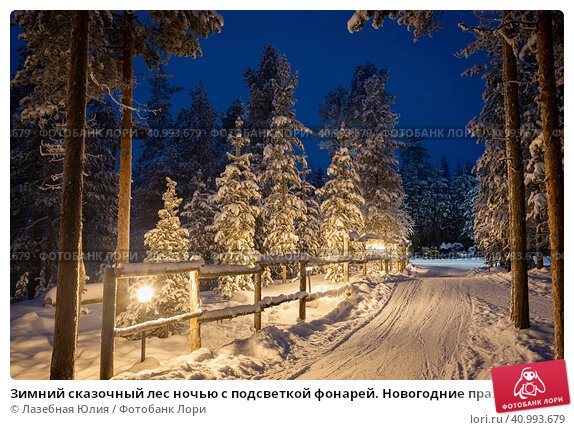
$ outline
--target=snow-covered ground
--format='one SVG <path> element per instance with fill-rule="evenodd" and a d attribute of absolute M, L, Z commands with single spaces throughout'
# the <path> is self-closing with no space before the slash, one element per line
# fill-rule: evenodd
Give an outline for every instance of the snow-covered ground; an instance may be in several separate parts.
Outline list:
<path fill-rule="evenodd" d="M 415 276 L 411 279 L 398 283 L 386 306 L 365 327 L 353 334 L 345 344 L 322 358 L 298 377 L 306 379 L 489 379 L 492 367 L 552 359 L 552 301 L 550 296 L 549 269 L 531 271 L 530 286 L 531 318 L 532 326 L 529 330 L 517 331 L 507 318 L 510 292 L 510 274 L 498 271 L 488 272 L 484 269 L 465 270 L 452 268 L 452 263 L 446 261 L 444 267 L 418 265 L 413 272 Z"/>
<path fill-rule="evenodd" d="M 551 359 L 553 338 L 550 272 L 548 268 L 530 271 L 530 287 L 531 329 L 516 331 L 507 319 L 510 281 L 509 274 L 495 268 L 490 272 L 477 260 L 470 270 L 447 260 L 421 260 L 404 275 L 385 275 L 373 270 L 363 279 L 358 274 L 352 277 L 353 292 L 349 297 L 324 298 L 307 305 L 307 321 L 297 321 L 298 303 L 288 303 L 263 311 L 262 330 L 254 334 L 252 315 L 221 322 L 208 323 L 201 326 L 202 349 L 189 354 L 189 338 L 186 332 L 164 339 L 148 338 L 147 361 L 139 363 L 140 341 L 116 339 L 115 369 L 116 379 L 391 379 L 488 379 L 491 367 Z M 48 379 L 54 314 L 53 306 L 42 307 L 42 299 L 11 305 L 11 374 L 14 379 Z M 83 305 L 78 346 L 77 378 L 96 379 L 99 374 L 101 303 Z M 253 303 L 252 293 L 238 293 L 227 303 L 221 303 L 213 292 L 201 293 L 204 309 Z M 298 281 L 263 289 L 263 296 L 270 296 L 298 291 Z M 334 286 L 315 274 L 312 278 L 313 291 Z"/>

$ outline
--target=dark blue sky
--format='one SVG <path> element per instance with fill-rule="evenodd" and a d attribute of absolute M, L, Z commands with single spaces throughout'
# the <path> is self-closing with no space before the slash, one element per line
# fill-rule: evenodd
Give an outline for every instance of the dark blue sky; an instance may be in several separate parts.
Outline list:
<path fill-rule="evenodd" d="M 361 32 L 350 34 L 345 27 L 353 11 L 220 11 L 225 21 L 222 32 L 201 40 L 203 57 L 195 59 L 172 57 L 165 72 L 175 75 L 172 79 L 173 85 L 184 87 L 183 91 L 173 96 L 174 114 L 189 103 L 189 92 L 199 81 L 203 81 L 210 99 L 219 111 L 224 111 L 235 98 L 240 96 L 246 104 L 249 97 L 242 73 L 249 67 L 257 68 L 263 47 L 271 41 L 281 53 L 286 55 L 294 70 L 299 70 L 299 86 L 296 92 L 296 117 L 309 127 L 320 125 L 318 108 L 326 94 L 340 85 L 348 86 L 355 66 L 367 62 L 373 63 L 379 68 L 387 68 L 390 73 L 386 91 L 397 96 L 393 110 L 400 115 L 399 126 L 463 126 L 481 110 L 484 84 L 480 78 L 460 77 L 462 72 L 481 58 L 473 58 L 469 60 L 457 58 L 453 55 L 471 40 L 472 36 L 458 29 L 458 22 L 474 23 L 471 11 L 448 11 L 443 14 L 443 28 L 432 38 L 424 37 L 414 44 L 411 32 L 391 21 L 386 21 L 382 29 L 375 30 L 369 24 Z M 456 141 L 450 140 L 427 140 L 427 146 L 432 156 L 438 158 L 446 153 L 452 170 L 456 164 L 469 160 L 474 162 L 484 149 L 470 139 Z M 312 164 L 325 166 L 328 162 L 326 151 L 318 150 L 317 141 L 310 140 L 305 142 Z M 136 100 L 143 103 L 148 99 L 147 85 L 138 85 L 134 92 Z M 136 71 L 146 71 L 141 62 L 136 62 Z M 18 29 L 11 29 L 14 36 Z M 12 60 L 11 72 L 15 66 Z"/>

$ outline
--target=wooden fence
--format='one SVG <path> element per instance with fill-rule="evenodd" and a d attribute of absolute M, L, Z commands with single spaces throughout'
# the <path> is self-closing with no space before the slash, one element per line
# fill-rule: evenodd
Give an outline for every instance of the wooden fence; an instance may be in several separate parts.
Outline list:
<path fill-rule="evenodd" d="M 100 379 L 110 379 L 114 373 L 114 359 L 115 337 L 133 335 L 170 324 L 186 321 L 190 320 L 190 343 L 192 352 L 201 347 L 200 325 L 204 323 L 229 319 L 245 315 L 254 314 L 254 327 L 256 331 L 261 329 L 261 311 L 267 308 L 280 305 L 287 302 L 299 301 L 299 319 L 306 320 L 306 303 L 324 297 L 336 297 L 350 292 L 349 277 L 349 264 L 359 264 L 363 266 L 362 275 L 366 276 L 366 266 L 369 261 L 379 261 L 379 270 L 389 271 L 389 264 L 394 262 L 396 272 L 402 272 L 409 261 L 405 246 L 404 252 L 382 253 L 364 253 L 354 258 L 349 255 L 349 239 L 345 240 L 344 255 L 332 258 L 313 258 L 306 255 L 290 255 L 262 257 L 254 267 L 238 265 L 207 265 L 200 259 L 187 262 L 173 263 L 158 263 L 122 264 L 117 268 L 104 268 L 103 303 L 101 342 Z M 189 287 L 190 307 L 191 312 L 168 318 L 162 318 L 122 328 L 115 327 L 116 302 L 116 284 L 118 279 L 178 274 L 189 273 L 190 279 Z M 238 276 L 241 275 L 254 275 L 254 304 L 237 306 L 211 310 L 202 310 L 199 293 L 199 279 L 213 279 L 225 276 Z M 289 264 L 299 264 L 299 290 L 297 293 L 261 298 L 262 272 L 266 267 L 285 266 Z M 324 266 L 332 264 L 343 264 L 345 285 L 313 293 L 307 291 L 307 268 Z"/>

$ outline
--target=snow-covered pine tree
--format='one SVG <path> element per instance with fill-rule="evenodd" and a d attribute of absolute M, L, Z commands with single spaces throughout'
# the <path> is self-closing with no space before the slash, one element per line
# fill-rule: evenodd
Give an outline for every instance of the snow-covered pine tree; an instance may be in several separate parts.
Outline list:
<path fill-rule="evenodd" d="M 305 203 L 299 196 L 296 190 L 301 188 L 301 179 L 297 164 L 302 161 L 301 156 L 296 154 L 296 150 L 304 151 L 304 147 L 297 134 L 311 132 L 295 119 L 293 94 L 298 82 L 297 73 L 291 74 L 291 68 L 284 55 L 279 61 L 278 74 L 278 80 L 274 82 L 274 115 L 272 120 L 270 140 L 264 150 L 262 182 L 266 194 L 263 199 L 262 216 L 265 227 L 265 237 L 263 243 L 263 251 L 268 254 L 281 255 L 296 252 L 299 239 L 295 226 L 299 220 L 306 220 L 306 210 Z M 286 275 L 286 270 L 284 266 L 283 279 Z"/>
<path fill-rule="evenodd" d="M 476 164 L 476 176 L 479 183 L 473 202 L 474 223 L 473 228 L 475 243 L 490 265 L 500 262 L 506 265 L 510 250 L 509 235 L 510 227 L 508 203 L 509 192 L 506 148 L 499 138 L 505 129 L 505 118 L 502 71 L 502 47 L 499 38 L 486 31 L 473 30 L 475 40 L 457 54 L 466 57 L 480 51 L 485 51 L 488 57 L 488 62 L 474 66 L 466 71 L 463 75 L 472 76 L 481 75 L 486 84 L 483 94 L 484 105 L 480 114 L 469 122 L 467 128 L 478 141 L 485 144 L 485 151 Z M 528 61 L 535 61 L 530 54 L 530 60 L 522 48 L 526 38 L 522 36 L 516 38 L 517 49 L 523 61 L 522 67 L 518 68 L 520 82 L 534 82 L 535 80 L 531 74 L 524 74 L 533 67 L 527 65 Z M 532 108 L 534 91 L 520 91 L 520 106 L 528 113 Z M 529 159 L 528 147 L 523 144 L 522 153 L 525 160 Z M 521 123 L 533 123 L 522 111 Z M 482 21 L 486 27 L 491 19 L 487 16 Z M 528 130 L 528 134 L 532 134 L 534 130 Z"/>
<path fill-rule="evenodd" d="M 447 240 L 446 231 L 450 223 L 451 211 L 450 192 L 447 180 L 443 174 L 443 170 L 439 162 L 436 162 L 432 165 L 430 174 L 428 178 L 428 188 L 424 194 L 425 199 L 427 226 L 429 237 L 433 246 L 438 247 Z"/>
<path fill-rule="evenodd" d="M 410 238 L 415 249 L 419 249 L 422 246 L 430 246 L 430 240 L 427 234 L 428 230 L 428 217 L 430 206 L 435 203 L 428 197 L 428 185 L 431 166 L 428 160 L 430 157 L 423 143 L 423 139 L 419 137 L 415 137 L 413 132 L 413 136 L 406 139 L 404 145 L 399 148 L 401 160 L 400 174 L 402 179 L 403 187 L 405 194 L 405 201 L 407 213 L 413 221 L 413 232 Z"/>
<path fill-rule="evenodd" d="M 210 227 L 213 223 L 215 212 L 210 200 L 213 194 L 202 177 L 202 171 L 198 170 L 193 182 L 194 193 L 190 202 L 186 203 L 183 210 L 180 215 L 183 220 L 183 226 L 188 230 L 189 234 L 190 255 L 200 255 L 208 265 L 213 262 L 212 254 L 215 252 L 214 244 L 215 232 Z"/>
<path fill-rule="evenodd" d="M 327 171 L 329 179 L 317 193 L 324 198 L 321 208 L 323 219 L 323 225 L 322 230 L 327 253 L 334 255 L 342 253 L 344 238 L 352 231 L 359 232 L 363 231 L 364 227 L 362 208 L 365 202 L 360 192 L 359 183 L 359 177 L 356 164 L 353 159 L 349 149 L 357 146 L 357 138 L 353 133 L 346 130 L 343 124 L 339 133 L 340 148 L 334 155 Z M 339 263 L 328 267 L 325 278 L 338 282 L 343 279 L 343 269 Z"/>
<path fill-rule="evenodd" d="M 284 55 L 279 60 L 277 79 L 273 81 L 274 96 L 273 103 L 273 114 L 271 122 L 269 141 L 264 149 L 263 170 L 261 178 L 263 186 L 268 195 L 264 199 L 263 215 L 269 219 L 273 215 L 268 211 L 276 212 L 287 211 L 291 215 L 277 225 L 293 225 L 294 220 L 301 217 L 304 209 L 299 199 L 293 197 L 297 189 L 301 187 L 301 179 L 297 164 L 304 163 L 303 155 L 297 155 L 296 151 L 305 151 L 298 134 L 311 132 L 295 119 L 295 112 L 292 108 L 295 102 L 293 98 L 294 91 L 298 84 L 298 73 L 291 74 L 291 67 Z M 281 245 L 282 238 L 277 240 L 270 239 L 267 243 L 281 253 L 294 251 L 296 240 L 289 245 Z M 280 203 L 275 210 L 271 209 L 274 203 Z"/>
<path fill-rule="evenodd" d="M 522 46 L 519 53 L 521 80 L 524 91 L 519 92 L 520 104 L 523 109 L 521 117 L 521 133 L 524 143 L 523 159 L 525 160 L 524 172 L 527 203 L 526 207 L 528 244 L 528 249 L 536 254 L 536 267 L 543 268 L 543 254 L 549 250 L 550 237 L 547 186 L 546 182 L 548 178 L 546 171 L 541 105 L 539 80 L 539 66 L 537 54 L 540 54 L 537 47 L 536 32 L 528 30 L 524 31 L 524 39 L 529 38 Z M 556 29 L 553 33 L 557 36 L 554 46 L 556 54 L 554 61 L 556 72 L 556 88 L 559 99 L 559 109 L 563 110 L 563 99 L 561 95 L 563 87 L 563 46 L 560 40 L 560 29 L 563 16 L 559 13 L 552 12 L 554 24 Z M 533 19 L 531 12 L 525 12 L 525 19 Z M 561 113 L 559 120 L 564 121 Z"/>
<path fill-rule="evenodd" d="M 366 232 L 381 235 L 398 240 L 405 239 L 409 233 L 411 228 L 408 216 L 404 210 L 404 192 L 402 188 L 402 181 L 398 171 L 398 162 L 395 151 L 399 144 L 391 138 L 391 133 L 398 116 L 391 111 L 390 104 L 392 97 L 385 92 L 386 74 L 382 75 L 375 74 L 365 81 L 364 88 L 366 94 L 362 97 L 360 110 L 356 112 L 356 116 L 360 121 L 366 132 L 359 145 L 357 159 L 358 171 L 362 196 L 365 201 L 363 208 L 363 214 Z"/>
<path fill-rule="evenodd" d="M 116 169 L 114 151 L 119 149 L 120 139 L 118 133 L 120 126 L 118 116 L 112 104 L 107 101 L 94 100 L 88 106 L 88 124 L 89 130 L 86 140 L 85 173 L 83 195 L 83 250 L 87 253 L 101 253 L 105 254 L 114 252 L 117 228 L 116 224 L 118 205 L 117 199 L 119 178 Z M 98 280 L 100 268 L 102 261 L 92 261 L 86 260 L 86 275 L 94 281 Z"/>
<path fill-rule="evenodd" d="M 304 202 L 306 209 L 305 218 L 300 218 L 296 224 L 296 233 L 299 238 L 299 242 L 298 251 L 314 257 L 319 257 L 322 249 L 322 236 L 321 231 L 322 223 L 322 219 L 318 197 L 316 193 L 316 187 L 308 180 L 312 170 L 308 167 L 305 153 L 302 157 L 301 180 L 301 185 L 298 191 L 299 198 Z"/>
<path fill-rule="evenodd" d="M 453 177 L 452 192 L 452 223 L 457 240 L 467 247 L 470 247 L 473 243 L 472 224 L 473 220 L 472 215 L 472 201 L 477 189 L 477 181 L 475 175 L 472 173 L 473 167 L 468 161 L 464 166 L 458 166 Z"/>
<path fill-rule="evenodd" d="M 216 108 L 211 104 L 203 83 L 199 82 L 195 89 L 190 90 L 191 102 L 188 108 L 180 111 L 177 122 L 182 132 L 175 140 L 175 153 L 176 159 L 171 161 L 177 166 L 176 176 L 182 188 L 182 196 L 186 201 L 190 199 L 194 191 L 193 184 L 195 174 L 200 168 L 203 173 L 203 180 L 212 177 L 214 155 L 213 150 L 214 142 L 213 133 L 217 116 Z"/>
<path fill-rule="evenodd" d="M 323 124 L 322 135 L 323 139 L 320 143 L 320 147 L 329 151 L 329 155 L 331 159 L 340 146 L 337 138 L 340 128 L 343 123 L 352 124 L 353 111 L 349 107 L 349 91 L 341 85 L 334 90 L 329 92 L 324 98 L 324 103 L 319 108 L 319 115 Z"/>
<path fill-rule="evenodd" d="M 32 94 L 33 85 L 10 85 L 10 118 L 12 130 L 26 130 L 28 133 L 11 133 L 10 140 L 10 232 L 10 247 L 11 255 L 30 255 L 30 258 L 14 258 L 10 260 L 10 287 L 11 294 L 23 273 L 29 272 L 28 298 L 33 299 L 41 285 L 38 281 L 40 273 L 44 273 L 43 286 L 51 286 L 57 263 L 54 259 L 40 259 L 42 252 L 49 254 L 56 249 L 59 223 L 57 221 L 60 208 L 61 191 L 54 186 L 54 177 L 62 174 L 62 163 L 52 162 L 51 158 L 42 154 L 42 148 L 47 141 L 42 132 L 46 130 L 55 131 L 59 121 L 51 119 L 46 121 L 42 130 L 36 119 L 23 120 L 21 101 Z M 21 53 L 19 69 L 23 67 L 26 52 L 24 49 Z"/>
<path fill-rule="evenodd" d="M 251 172 L 250 163 L 251 153 L 241 154 L 241 149 L 250 140 L 241 134 L 242 121 L 239 117 L 236 123 L 237 131 L 235 135 L 230 135 L 229 139 L 235 150 L 235 154 L 228 153 L 229 163 L 220 177 L 216 179 L 217 193 L 210 199 L 210 203 L 214 205 L 216 212 L 212 228 L 215 232 L 215 242 L 222 249 L 217 259 L 218 264 L 239 264 L 253 267 L 255 262 L 256 254 L 254 246 L 255 224 L 256 217 L 259 213 L 259 208 L 256 202 L 260 196 L 255 174 Z M 223 298 L 230 298 L 234 291 L 244 289 L 253 290 L 253 281 L 251 276 L 227 276 L 220 278 L 218 290 Z"/>
<path fill-rule="evenodd" d="M 315 169 L 310 163 L 309 166 L 311 170 L 309 177 L 309 181 L 316 189 L 321 188 L 323 187 L 325 182 L 326 178 L 324 170 L 321 166 Z"/>
<path fill-rule="evenodd" d="M 219 114 L 219 132 L 215 140 L 214 153 L 214 161 L 213 178 L 218 177 L 223 172 L 228 161 L 227 152 L 233 152 L 234 150 L 228 140 L 228 136 L 232 133 L 235 128 L 235 123 L 238 117 L 243 118 L 245 113 L 245 107 L 240 97 L 237 97 L 223 114 Z"/>
<path fill-rule="evenodd" d="M 473 228 L 475 244 L 484 256 L 488 265 L 492 266 L 499 262 L 505 264 L 509 250 L 508 223 L 508 199 L 506 174 L 505 149 L 502 141 L 493 140 L 486 142 L 485 151 L 476 163 L 476 172 L 479 183 L 477 193 L 473 201 L 473 207 L 474 223 Z"/>
<path fill-rule="evenodd" d="M 159 218 L 156 227 L 145 234 L 145 244 L 150 248 L 144 262 L 177 262 L 189 260 L 189 234 L 187 229 L 181 227 L 178 213 L 182 200 L 176 196 L 176 182 L 167 177 L 167 189 L 163 195 L 164 207 L 158 212 Z M 183 273 L 175 275 L 162 275 L 151 278 L 140 279 L 130 286 L 130 300 L 126 311 L 120 314 L 119 322 L 128 325 L 143 321 L 142 305 L 137 301 L 137 291 L 143 285 L 150 285 L 154 290 L 154 296 L 148 308 L 148 319 L 173 316 L 182 313 L 189 312 L 189 277 Z M 175 326 L 159 328 L 154 333 L 162 338 L 175 330 Z"/>
<path fill-rule="evenodd" d="M 72 11 L 27 10 L 14 12 L 14 21 L 22 30 L 18 37 L 26 41 L 27 57 L 23 67 L 17 72 L 12 81 L 12 85 L 32 85 L 32 92 L 21 100 L 23 120 L 38 118 L 40 126 L 45 125 L 48 118 L 60 120 L 66 109 L 68 85 L 68 60 L 70 43 L 72 36 L 69 31 L 61 31 L 70 28 Z M 105 96 L 106 91 L 113 92 L 121 87 L 121 63 L 115 55 L 110 55 L 112 40 L 110 33 L 115 31 L 113 15 L 107 10 L 89 11 L 90 40 L 89 45 L 90 55 L 88 60 L 90 73 L 86 91 L 87 101 Z"/>
<path fill-rule="evenodd" d="M 249 90 L 249 101 L 246 108 L 247 116 L 245 122 L 246 135 L 251 139 L 248 145 L 247 152 L 252 153 L 252 158 L 251 163 L 253 172 L 259 177 L 263 169 L 263 152 L 270 139 L 269 133 L 274 113 L 274 106 L 275 88 L 273 82 L 278 80 L 279 61 L 280 59 L 279 53 L 271 42 L 264 49 L 257 71 L 249 68 L 244 73 L 246 83 Z"/>
<path fill-rule="evenodd" d="M 440 160 L 440 169 L 443 180 L 446 185 L 446 189 L 442 196 L 446 206 L 446 211 L 444 214 L 441 226 L 442 234 L 441 242 L 447 242 L 449 243 L 458 241 L 458 236 L 455 231 L 454 220 L 458 209 L 453 205 L 452 190 L 452 177 L 450 171 L 450 169 L 446 155 L 443 155 Z"/>
<path fill-rule="evenodd" d="M 506 264 L 509 247 L 508 189 L 506 157 L 505 143 L 498 139 L 495 131 L 504 129 L 504 106 L 501 92 L 500 63 L 500 48 L 495 44 L 489 52 L 491 59 L 489 65 L 481 67 L 477 66 L 469 70 L 465 73 L 471 76 L 484 71 L 484 76 L 486 87 L 483 95 L 484 105 L 480 115 L 471 120 L 467 126 L 472 135 L 485 144 L 485 151 L 477 161 L 475 169 L 478 182 L 477 191 L 472 204 L 474 222 L 473 226 L 474 240 L 477 247 L 485 257 L 486 263 L 490 266 L 500 262 Z"/>
<path fill-rule="evenodd" d="M 56 220 L 59 209 L 64 151 L 63 141 L 58 139 L 45 139 L 34 121 L 26 123 L 34 133 L 14 139 L 11 155 L 12 190 L 12 198 L 18 199 L 19 203 L 14 211 L 15 220 L 11 245 L 13 252 L 17 254 L 24 248 L 33 256 L 25 263 L 30 275 L 30 298 L 34 298 L 51 287 L 56 262 L 48 258 L 41 262 L 37 258 L 41 252 L 52 253 L 56 248 L 57 225 Z M 85 142 L 84 173 L 82 198 L 84 207 L 82 215 L 83 227 L 82 243 L 84 254 L 104 255 L 114 250 L 115 232 L 115 218 L 117 214 L 117 189 L 118 179 L 114 164 L 113 150 L 119 142 L 118 129 L 118 117 L 110 103 L 93 99 L 87 106 L 88 122 Z M 93 261 L 85 267 L 89 279 L 97 279 L 99 268 L 102 261 Z M 44 123 L 45 127 L 53 131 L 57 137 L 58 125 L 53 119 L 48 118 Z M 25 227 L 21 229 L 17 214 L 28 213 L 30 218 Z M 17 115 L 14 120 L 20 121 Z"/>
<path fill-rule="evenodd" d="M 144 249 L 144 234 L 155 226 L 158 211 L 163 207 L 162 196 L 165 190 L 165 176 L 174 177 L 171 162 L 174 153 L 172 131 L 175 127 L 174 121 L 170 112 L 172 95 L 178 92 L 181 88 L 171 86 L 162 65 L 160 66 L 157 75 L 149 77 L 150 95 L 145 108 L 150 111 L 147 115 L 148 132 L 140 145 L 141 152 L 134 169 L 133 176 L 132 203 L 130 242 L 132 250 L 141 251 L 140 262 L 145 254 Z"/>
<path fill-rule="evenodd" d="M 365 84 L 368 79 L 376 74 L 382 81 L 386 82 L 388 71 L 384 69 L 378 70 L 374 64 L 368 62 L 355 67 L 348 89 L 340 86 L 335 90 L 328 93 L 325 97 L 324 104 L 319 107 L 319 114 L 323 123 L 322 137 L 325 139 L 320 142 L 320 147 L 329 150 L 329 155 L 332 157 L 339 147 L 338 137 L 338 133 L 343 122 L 347 129 L 358 128 L 362 127 L 361 117 L 356 113 L 362 111 L 362 105 L 365 94 Z M 390 105 L 394 100 L 394 96 L 387 94 L 383 101 Z"/>
<path fill-rule="evenodd" d="M 546 177 L 544 159 L 544 143 L 543 136 L 539 135 L 529 146 L 531 157 L 525 171 L 525 183 L 528 194 L 527 219 L 530 225 L 533 225 L 533 240 L 536 253 L 536 262 L 537 268 L 543 268 L 543 257 L 544 251 L 549 247 L 548 236 L 548 216 L 547 197 L 545 183 Z"/>

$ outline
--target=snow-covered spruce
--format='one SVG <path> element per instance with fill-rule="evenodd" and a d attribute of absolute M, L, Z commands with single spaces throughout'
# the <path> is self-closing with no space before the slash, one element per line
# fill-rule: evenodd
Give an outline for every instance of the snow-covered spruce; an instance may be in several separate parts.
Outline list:
<path fill-rule="evenodd" d="M 308 176 L 312 170 L 307 166 L 306 153 L 301 158 L 302 163 L 301 174 L 301 184 L 298 192 L 298 196 L 305 205 L 306 211 L 305 218 L 300 218 L 296 223 L 296 233 L 299 238 L 299 243 L 298 250 L 313 257 L 319 257 L 323 244 L 321 231 L 322 219 L 318 197 L 316 193 L 316 187 L 308 181 Z"/>
<path fill-rule="evenodd" d="M 340 148 L 335 154 L 327 171 L 329 179 L 317 193 L 325 199 L 321 205 L 321 211 L 323 215 L 323 230 L 326 249 L 328 253 L 336 254 L 342 251 L 345 236 L 352 231 L 362 231 L 364 226 L 363 216 L 361 209 L 365 202 L 360 192 L 359 185 L 359 177 L 356 171 L 357 168 L 348 148 L 356 148 L 356 136 L 352 133 L 348 132 L 343 125 L 339 135 Z M 329 280 L 339 281 L 343 279 L 343 275 L 341 265 L 329 265 L 325 278 Z"/>
<path fill-rule="evenodd" d="M 543 255 L 544 249 L 548 249 L 549 245 L 548 228 L 548 203 L 546 185 L 546 171 L 544 161 L 544 144 L 543 135 L 539 134 L 532 142 L 529 146 L 529 150 L 531 157 L 526 167 L 525 176 L 525 182 L 528 199 L 527 214 L 527 220 L 533 227 L 532 241 L 536 250 L 536 261 L 538 269 L 543 267 Z"/>
<path fill-rule="evenodd" d="M 199 169 L 193 181 L 194 192 L 191 201 L 184 205 L 184 209 L 180 214 L 183 221 L 183 226 L 189 231 L 189 247 L 190 255 L 200 255 L 207 264 L 212 263 L 212 255 L 215 250 L 214 242 L 215 236 L 215 232 L 210 228 L 213 223 L 215 212 L 213 206 L 210 202 L 213 193 L 202 179 L 202 171 Z"/>
<path fill-rule="evenodd" d="M 176 126 L 170 111 L 172 107 L 171 100 L 172 95 L 178 93 L 182 88 L 170 86 L 169 79 L 164 74 L 163 66 L 158 69 L 159 75 L 149 77 L 150 95 L 146 105 L 150 112 L 147 121 L 147 134 L 140 147 L 140 155 L 135 164 L 133 174 L 131 222 L 131 235 L 130 240 L 132 249 L 143 249 L 144 234 L 155 226 L 157 219 L 157 213 L 163 206 L 162 196 L 165 190 L 165 181 L 166 175 L 177 181 L 175 164 L 177 160 L 173 137 L 164 130 L 174 130 Z M 180 189 L 182 184 L 178 180 Z"/>
<path fill-rule="evenodd" d="M 263 242 L 263 251 L 268 254 L 281 255 L 296 252 L 299 239 L 296 230 L 296 222 L 301 221 L 306 221 L 306 207 L 297 190 L 301 188 L 301 176 L 297 164 L 303 161 L 302 157 L 295 153 L 296 149 L 304 151 L 303 145 L 297 134 L 304 132 L 311 133 L 308 129 L 295 119 L 293 94 L 298 82 L 297 73 L 291 74 L 291 68 L 286 58 L 282 56 L 279 62 L 278 72 L 279 78 L 274 84 L 274 115 L 272 120 L 270 140 L 264 149 L 262 182 L 262 186 L 265 191 L 262 210 L 265 238 Z M 267 275 L 264 281 L 268 281 Z"/>
<path fill-rule="evenodd" d="M 279 53 L 271 42 L 264 48 L 257 71 L 249 68 L 245 72 L 245 79 L 247 87 L 250 89 L 249 97 L 249 101 L 246 108 L 245 128 L 250 140 L 247 144 L 246 152 L 252 153 L 251 162 L 252 170 L 257 177 L 261 176 L 263 169 L 263 152 L 270 139 L 269 132 L 274 114 L 274 95 L 275 91 L 274 82 L 278 80 Z"/>
<path fill-rule="evenodd" d="M 141 278 L 130 286 L 129 294 L 130 300 L 127 309 L 119 317 L 119 324 L 130 325 L 151 319 L 173 316 L 182 313 L 189 312 L 189 278 L 185 273 L 175 275 L 164 275 L 148 278 Z M 177 197 L 175 189 L 176 182 L 167 177 L 167 189 L 163 195 L 164 207 L 158 212 L 159 220 L 156 227 L 145 234 L 144 244 L 150 248 L 144 262 L 160 263 L 185 261 L 189 260 L 188 247 L 188 230 L 181 227 L 178 212 L 182 199 Z M 145 285 L 151 286 L 154 290 L 153 298 L 147 309 L 147 315 L 143 315 L 144 308 L 138 300 L 137 295 L 139 288 Z M 153 332 L 160 336 L 166 336 L 177 327 L 162 327 Z"/>
<path fill-rule="evenodd" d="M 217 111 L 209 99 L 204 85 L 201 81 L 189 94 L 191 99 L 189 107 L 180 111 L 177 118 L 177 125 L 182 130 L 193 130 L 189 133 L 182 133 L 174 139 L 175 143 L 174 164 L 176 171 L 176 177 L 179 183 L 183 186 L 181 194 L 185 201 L 189 201 L 193 195 L 196 172 L 201 169 L 202 173 L 202 181 L 214 176 L 212 172 L 214 163 L 213 142 L 212 132 L 215 128 L 217 117 Z"/>
<path fill-rule="evenodd" d="M 398 143 L 391 138 L 391 133 L 398 116 L 391 111 L 390 104 L 394 98 L 385 92 L 386 74 L 379 75 L 375 74 L 366 81 L 364 85 L 365 94 L 361 101 L 361 109 L 357 116 L 366 131 L 365 137 L 360 139 L 357 158 L 358 171 L 362 196 L 365 200 L 363 211 L 366 232 L 378 234 L 398 241 L 404 239 L 411 231 L 411 223 L 404 209 L 404 195 L 401 178 L 398 171 L 398 163 L 395 152 Z"/>
<path fill-rule="evenodd" d="M 212 228 L 215 233 L 215 241 L 222 251 L 217 257 L 217 264 L 239 264 L 253 267 L 256 256 L 254 247 L 255 217 L 260 213 L 256 202 L 260 197 L 255 175 L 251 172 L 250 165 L 251 153 L 241 154 L 241 148 L 250 140 L 242 136 L 241 129 L 243 124 L 240 118 L 236 122 L 237 131 L 235 135 L 230 135 L 229 140 L 235 149 L 235 155 L 228 153 L 229 163 L 220 177 L 216 179 L 217 193 L 210 199 L 210 203 L 214 205 L 216 212 Z M 223 298 L 230 298 L 234 291 L 245 289 L 253 290 L 253 281 L 250 275 L 226 276 L 221 278 L 217 289 Z"/>

